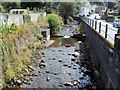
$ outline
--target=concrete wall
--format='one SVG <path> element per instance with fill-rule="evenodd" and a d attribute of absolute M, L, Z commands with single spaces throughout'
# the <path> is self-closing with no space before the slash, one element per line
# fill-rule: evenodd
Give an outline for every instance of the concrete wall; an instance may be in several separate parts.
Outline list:
<path fill-rule="evenodd" d="M 111 89 L 115 88 L 114 89 L 118 88 L 118 84 L 120 83 L 120 79 L 118 82 L 118 76 L 120 76 L 120 70 L 118 62 L 119 64 L 120 62 L 120 50 L 118 55 L 118 49 L 115 48 L 118 47 L 119 47 L 119 51 L 120 49 L 120 43 L 116 45 L 115 46 L 114 48 L 111 48 L 108 42 L 109 41 L 107 41 L 101 36 L 83 20 L 82 19 L 79 21 L 82 21 L 83 27 L 83 28 L 86 32 L 86 35 L 91 47 L 92 54 L 94 58 L 96 65 L 97 68 L 101 76 L 101 80 L 103 81 L 103 86 L 104 84 L 105 88 L 113 88 Z M 115 44 L 117 43 L 119 42 L 115 42 Z M 120 42 L 120 40 L 118 41 Z"/>
<path fill-rule="evenodd" d="M 49 40 L 50 40 L 50 29 L 46 28 L 41 28 L 41 32 L 44 38 L 44 39 Z"/>
<path fill-rule="evenodd" d="M 17 23 L 15 24 L 20 25 L 24 24 L 23 19 L 23 15 L 21 14 L 14 14 L 4 13 L 0 13 L 0 26 L 2 26 L 2 24 L 9 25 L 13 24 L 11 23 Z M 38 21 L 38 17 L 42 14 L 44 18 L 46 15 L 46 13 L 31 13 L 29 14 L 31 17 L 31 22 L 37 22 Z"/>
<path fill-rule="evenodd" d="M 2 13 L 0 13 L 0 26 L 2 26 L 2 24 L 6 24 L 7 20 L 6 22 L 7 19 L 7 15 Z"/>
<path fill-rule="evenodd" d="M 8 14 L 7 25 L 11 25 L 12 23 L 16 23 L 18 25 L 22 25 L 23 23 L 23 15 L 19 14 L 20 15 L 15 14 L 17 15 L 13 14 L 8 15 L 10 14 Z"/>
<path fill-rule="evenodd" d="M 38 21 L 38 17 L 41 15 L 38 13 L 30 13 L 32 23 L 33 22 L 37 22 Z"/>

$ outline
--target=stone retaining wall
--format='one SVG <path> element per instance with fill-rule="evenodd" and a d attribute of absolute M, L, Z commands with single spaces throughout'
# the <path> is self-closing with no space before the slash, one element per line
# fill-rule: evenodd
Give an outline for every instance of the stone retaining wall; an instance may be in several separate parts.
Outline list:
<path fill-rule="evenodd" d="M 111 88 L 116 90 L 118 88 L 120 89 L 119 85 L 120 81 L 118 77 L 120 76 L 120 66 L 119 68 L 120 62 L 120 34 L 118 34 L 116 35 L 114 48 L 112 48 L 109 42 L 98 33 L 81 18 L 82 19 L 77 19 L 82 22 L 83 27 L 84 31 L 85 29 L 87 39 L 90 44 L 93 57 L 95 61 L 96 66 L 100 74 L 101 78 L 102 81 L 105 88 Z"/>

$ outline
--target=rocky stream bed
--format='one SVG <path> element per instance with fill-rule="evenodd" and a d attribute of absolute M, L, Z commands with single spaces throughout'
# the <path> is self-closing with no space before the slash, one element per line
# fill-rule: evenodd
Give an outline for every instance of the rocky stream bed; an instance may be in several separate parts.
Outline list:
<path fill-rule="evenodd" d="M 80 89 L 78 88 L 87 89 L 96 89 L 96 78 L 98 77 L 98 73 L 94 68 L 94 64 L 90 55 L 90 50 L 87 46 L 85 42 L 82 42 L 74 38 L 68 37 L 73 35 L 73 33 L 77 27 L 75 21 L 75 25 L 73 25 L 74 27 L 71 26 L 71 23 L 69 26 L 65 27 L 63 27 L 63 29 L 61 32 L 62 35 L 66 37 L 52 37 L 51 40 L 54 40 L 54 43 L 50 46 L 44 50 L 43 57 L 40 59 L 34 61 L 28 68 L 28 69 L 27 73 L 25 73 L 21 74 L 22 79 L 18 80 L 17 79 L 15 83 L 14 82 L 12 88 L 73 88 Z M 72 24 L 74 24 L 73 22 Z M 16 85 L 14 84 L 16 83 Z M 66 35 L 68 36 L 65 36 Z"/>

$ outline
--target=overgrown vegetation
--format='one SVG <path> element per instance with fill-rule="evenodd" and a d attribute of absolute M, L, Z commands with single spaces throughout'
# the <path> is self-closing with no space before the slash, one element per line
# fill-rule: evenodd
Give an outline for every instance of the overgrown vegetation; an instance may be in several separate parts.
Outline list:
<path fill-rule="evenodd" d="M 63 23 L 62 20 L 62 18 L 56 14 L 49 14 L 48 17 L 48 21 L 50 29 L 50 34 L 52 35 L 57 34 L 60 30 Z"/>
<path fill-rule="evenodd" d="M 0 5 L 0 12 L 3 12 L 3 7 L 4 6 Z"/>
<path fill-rule="evenodd" d="M 23 15 L 23 19 L 24 23 L 28 23 L 32 20 L 31 19 L 30 15 Z"/>
<path fill-rule="evenodd" d="M 65 2 L 61 3 L 60 4 L 60 14 L 63 18 L 64 19 L 64 23 L 68 23 L 68 20 L 71 18 L 68 18 L 78 14 L 80 9 L 80 3 L 67 2 L 63 3 Z M 67 12 L 67 13 L 66 14 L 66 12 Z"/>
<path fill-rule="evenodd" d="M 37 22 L 40 26 L 41 27 L 49 27 L 49 24 L 47 20 L 47 17 L 39 16 L 38 18 L 38 22 Z"/>
<path fill-rule="evenodd" d="M 6 25 L 2 25 L 1 29 L 0 38 L 0 47 L 2 51 L 0 51 L 1 57 L 0 55 L 0 59 L 2 62 L 2 83 L 4 87 L 8 84 L 12 84 L 11 83 L 12 80 L 16 80 L 20 78 L 19 74 L 21 71 L 25 71 L 25 70 L 27 67 L 31 62 L 32 58 L 36 57 L 37 58 L 41 58 L 41 54 L 39 53 L 37 53 L 37 49 L 41 49 L 39 51 L 44 47 L 43 44 L 44 44 L 43 40 L 43 36 L 41 35 L 40 28 L 43 27 L 48 27 L 48 23 L 46 24 L 45 24 L 47 21 L 47 17 L 46 19 L 41 17 L 42 19 L 42 21 L 38 21 L 38 23 L 34 23 L 30 22 L 25 24 L 26 25 L 17 26 L 14 22 L 13 24 L 8 26 Z M 38 36 L 37 37 L 37 38 L 34 37 Z"/>
<path fill-rule="evenodd" d="M 68 20 L 71 22 L 73 22 L 73 18 L 70 16 L 68 16 Z"/>

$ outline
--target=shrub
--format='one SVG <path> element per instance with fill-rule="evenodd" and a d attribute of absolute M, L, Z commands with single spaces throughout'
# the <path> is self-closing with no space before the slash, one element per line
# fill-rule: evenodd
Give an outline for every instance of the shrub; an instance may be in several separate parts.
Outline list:
<path fill-rule="evenodd" d="M 5 36 L 9 33 L 11 33 L 12 32 L 10 28 L 10 26 L 4 25 L 3 24 L 1 28 L 2 30 L 2 35 Z"/>
<path fill-rule="evenodd" d="M 50 29 L 50 34 L 53 35 L 59 32 L 60 30 L 60 28 L 62 24 L 61 17 L 55 14 L 49 14 L 48 17 L 48 21 Z"/>
<path fill-rule="evenodd" d="M 49 25 L 47 21 L 47 18 L 42 16 L 39 16 L 38 19 L 38 23 L 40 26 L 41 27 L 49 27 Z"/>
<path fill-rule="evenodd" d="M 68 20 L 71 22 L 73 22 L 73 18 L 70 16 L 69 15 Z"/>
<path fill-rule="evenodd" d="M 23 19 L 24 23 L 28 23 L 31 22 L 31 16 L 29 15 L 23 15 Z"/>
<path fill-rule="evenodd" d="M 36 12 L 37 10 L 36 6 L 35 8 L 34 6 L 33 11 Z"/>
<path fill-rule="evenodd" d="M 0 5 L 0 12 L 3 12 L 3 6 Z"/>
<path fill-rule="evenodd" d="M 27 9 L 28 13 L 30 13 L 30 8 L 28 6 Z"/>
<path fill-rule="evenodd" d="M 43 39 L 43 35 L 39 34 L 38 33 L 37 37 L 40 41 L 41 40 Z"/>
<path fill-rule="evenodd" d="M 11 30 L 17 30 L 17 24 L 15 23 L 13 23 L 10 27 Z"/>

